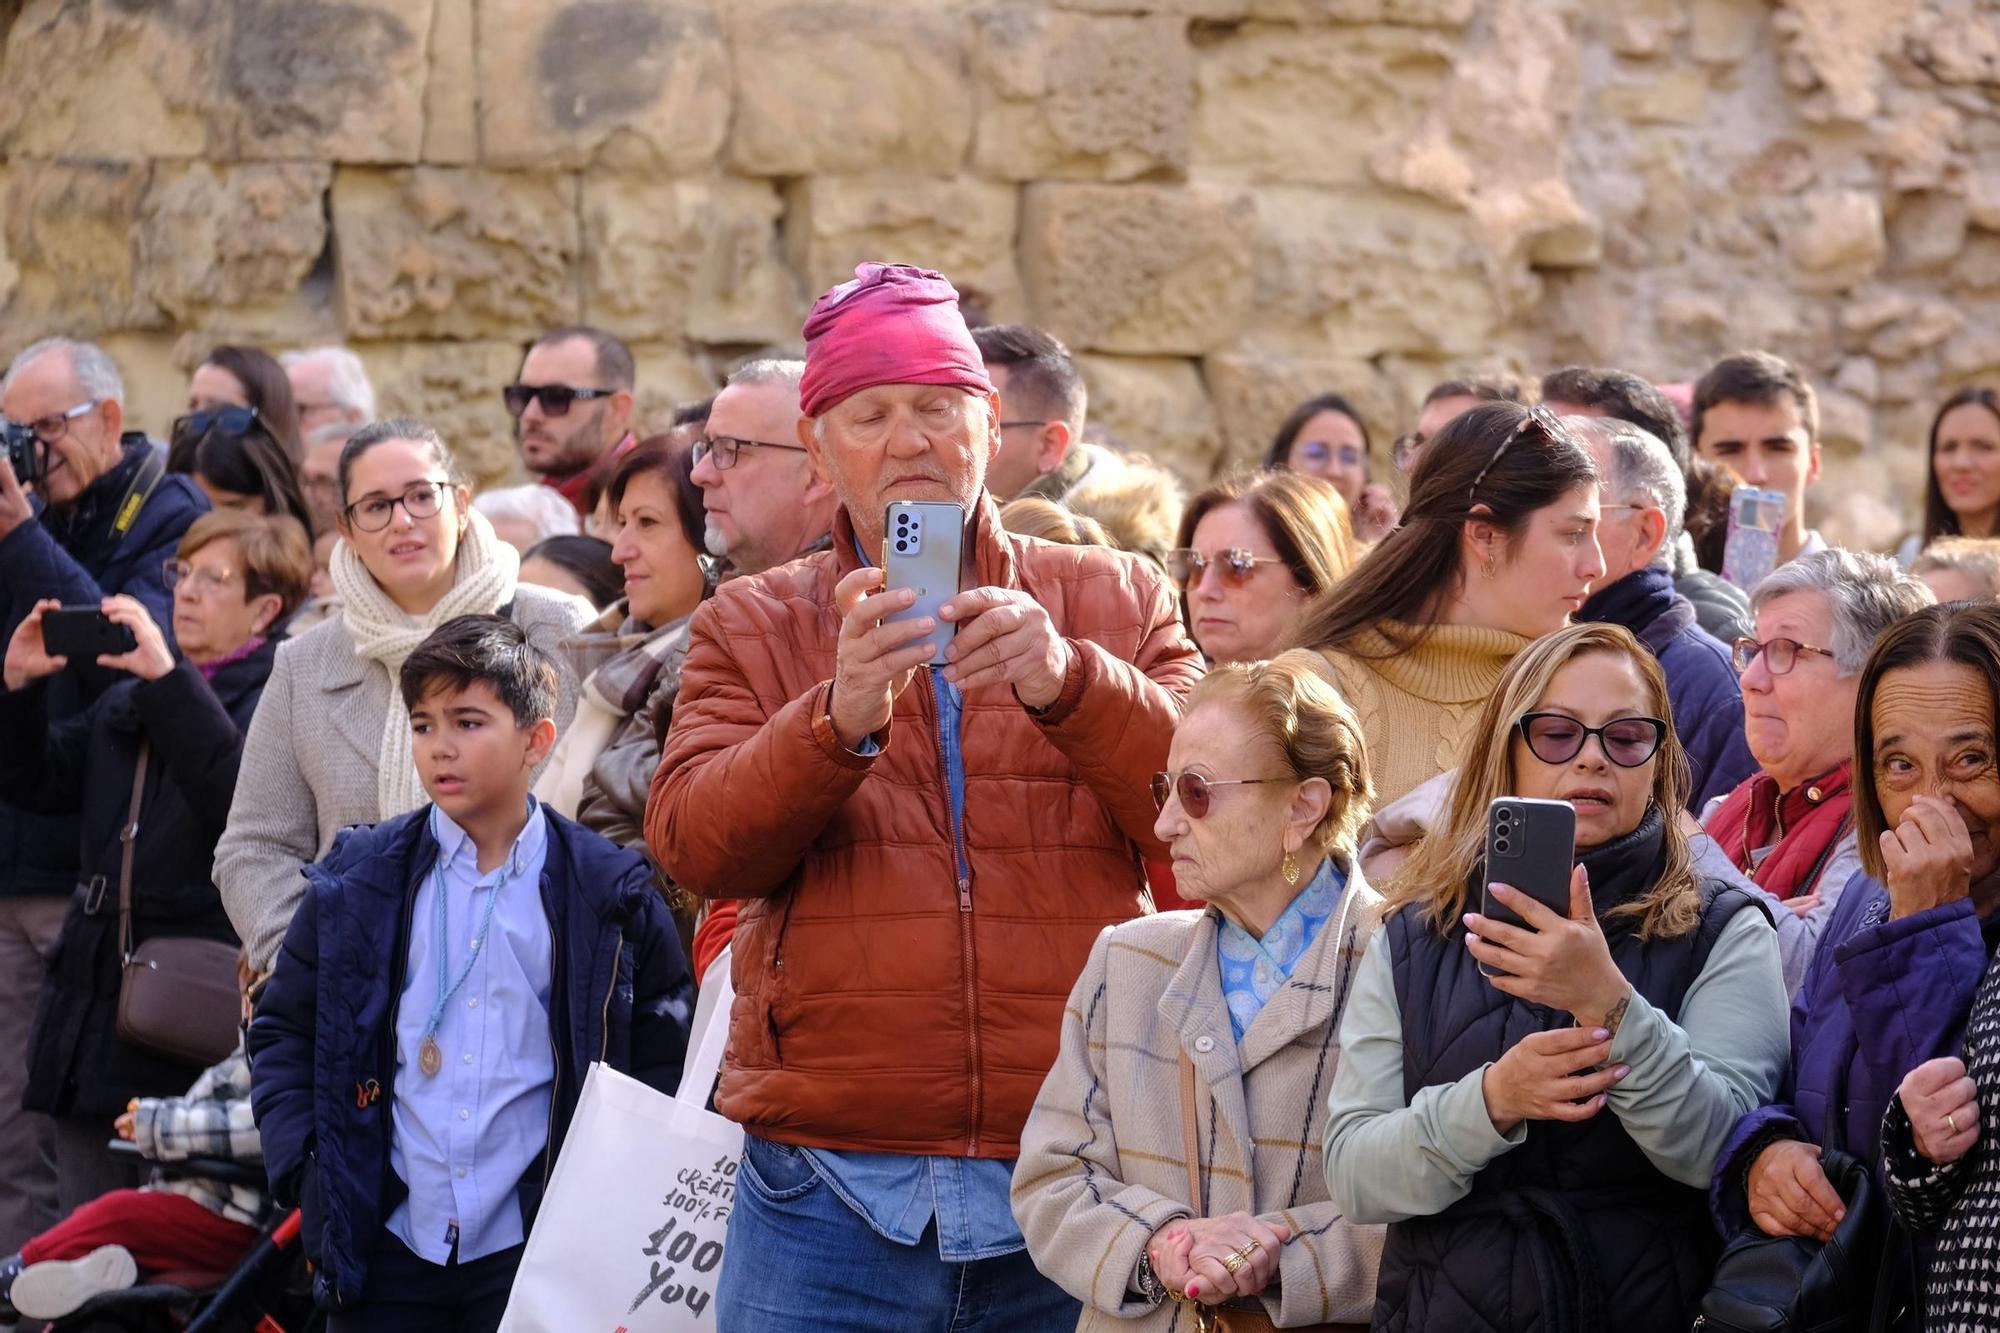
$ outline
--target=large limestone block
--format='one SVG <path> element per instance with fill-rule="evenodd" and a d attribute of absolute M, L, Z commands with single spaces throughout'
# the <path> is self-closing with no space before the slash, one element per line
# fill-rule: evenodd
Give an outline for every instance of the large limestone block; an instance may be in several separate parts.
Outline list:
<path fill-rule="evenodd" d="M 1390 138 L 1408 133 L 1450 73 L 1453 46 L 1436 32 L 1382 25 L 1304 30 L 1289 25 L 1252 22 L 1202 44 L 1196 55 L 1197 88 L 1193 164 L 1201 176 L 1303 184 L 1350 185 L 1369 180 L 1369 154 Z"/>
<path fill-rule="evenodd" d="M 1077 349 L 1140 355 L 1196 355 L 1228 345 L 1247 322 L 1252 308 L 1254 209 L 1248 193 L 1214 185 L 1164 186 L 1042 183 L 1028 187 L 1023 207 L 1022 244 L 1024 273 L 1037 318 Z"/>
<path fill-rule="evenodd" d="M 1488 278 L 1474 223 L 1468 216 L 1417 196 L 1378 190 L 1331 191 L 1272 187 L 1259 192 L 1255 319 L 1245 341 L 1262 350 L 1362 358 L 1394 353 L 1427 357 L 1471 356 L 1487 352 L 1503 334 L 1502 309 Z"/>
<path fill-rule="evenodd" d="M 331 182 L 332 169 L 323 163 L 251 164 L 220 167 L 200 162 L 174 166 L 161 164 L 143 201 L 136 241 L 144 288 L 161 309 L 181 323 L 204 323 L 213 314 L 240 325 L 248 311 L 290 302 L 316 264 L 326 244 L 325 196 Z"/>
<path fill-rule="evenodd" d="M 160 311 L 148 295 L 138 265 L 134 237 L 153 168 L 131 163 L 66 164 L 16 159 L 7 166 L 4 224 L 7 259 L 15 274 L 3 328 L 6 340 L 17 347 L 48 333 L 88 336 L 123 329 L 155 328 L 164 322 Z"/>
<path fill-rule="evenodd" d="M 211 0 L 204 12 L 225 16 L 221 50 L 212 53 L 217 85 L 209 148 L 212 156 L 262 160 L 316 158 L 359 163 L 409 163 L 421 158 L 433 0 L 234 0 L 225 6 Z"/>
<path fill-rule="evenodd" d="M 854 0 L 741 0 L 727 10 L 726 25 L 738 75 L 729 161 L 742 174 L 790 177 L 818 173 L 855 173 L 882 170 L 951 175 L 963 164 L 973 129 L 974 98 L 967 74 L 961 16 L 947 0 L 913 0 L 895 5 L 876 5 Z"/>
<path fill-rule="evenodd" d="M 186 412 L 189 380 L 195 361 L 186 360 L 180 340 L 165 332 L 112 334 L 96 340 L 117 365 L 125 390 L 126 430 L 143 430 L 156 439 L 168 439 L 174 418 Z M 4 350 L 9 357 L 19 348 L 9 344 Z"/>
<path fill-rule="evenodd" d="M 1401 416 L 1395 387 L 1385 373 L 1366 360 L 1318 355 L 1292 356 L 1232 352 L 1213 355 L 1204 360 L 1205 376 L 1221 426 L 1224 452 L 1216 471 L 1260 465 L 1281 423 L 1300 403 L 1330 392 L 1339 392 L 1355 404 L 1369 428 L 1375 479 L 1386 481 L 1392 469 L 1391 444 Z"/>
<path fill-rule="evenodd" d="M 1773 16 L 1773 26 L 1783 45 L 1782 75 L 1790 88 L 1807 95 L 1798 110 L 1809 119 L 1863 122 L 1875 115 L 1882 105 L 1880 86 L 1884 58 L 1903 43 L 1909 22 L 1922 0 L 1784 0 Z"/>
<path fill-rule="evenodd" d="M 1095 17 L 1009 5 L 985 10 L 974 16 L 973 68 L 982 96 L 972 162 L 980 173 L 1014 181 L 1042 178 L 1129 179 L 1160 170 L 1183 171 L 1188 164 L 1193 85 L 1193 58 L 1184 20 L 1170 16 Z"/>
<path fill-rule="evenodd" d="M 115 4 L 108 0 L 32 0 L 20 9 L 8 33 L 0 80 L 12 92 L 0 100 L 0 153 L 43 157 L 65 155 L 104 160 L 138 160 L 156 157 L 192 157 L 203 153 L 208 139 L 203 117 L 214 27 L 196 0 L 145 7 Z"/>
<path fill-rule="evenodd" d="M 425 87 L 422 159 L 427 163 L 443 165 L 469 165 L 478 161 L 477 84 L 475 57 L 475 0 L 436 0 L 428 46 L 429 65 Z"/>
<path fill-rule="evenodd" d="M 1834 291 L 1862 281 L 1877 272 L 1887 251 L 1887 235 L 1879 196 L 1869 191 L 1854 189 L 1820 189 L 1773 206 L 1800 285 L 1810 291 Z"/>
<path fill-rule="evenodd" d="M 966 298 L 998 322 L 1019 319 L 1026 315 L 1026 302 L 1014 257 L 1018 190 L 1010 185 L 964 178 L 945 180 L 880 175 L 856 177 L 818 177 L 799 183 L 792 191 L 786 225 L 788 251 L 808 293 L 815 295 L 852 277 L 857 264 L 871 260 L 909 263 L 943 272 Z"/>
<path fill-rule="evenodd" d="M 767 182 L 721 178 L 691 181 L 647 182 L 592 174 L 584 179 L 582 208 L 585 264 L 585 307 L 588 319 L 635 340 L 687 336 L 699 341 L 724 343 L 761 342 L 786 336 L 797 330 L 804 308 L 796 281 L 779 254 L 777 223 L 784 206 L 775 186 Z"/>
<path fill-rule="evenodd" d="M 708 4 L 682 4 L 656 0 L 481 0 L 478 55 L 480 138 L 484 162 L 505 165 L 599 165 L 686 174 L 712 166 L 727 134 L 730 108 L 730 60 L 720 24 Z"/>
<path fill-rule="evenodd" d="M 1146 454 L 1184 477 L 1200 479 L 1211 475 L 1218 454 L 1219 438 L 1217 421 L 1196 361 L 1179 358 L 1085 356 L 1078 360 L 1089 394 L 1089 422 L 1129 449 Z"/>
<path fill-rule="evenodd" d="M 351 344 L 362 358 L 377 392 L 380 414 L 413 416 L 440 431 L 459 465 L 480 489 L 525 478 L 512 437 L 513 425 L 502 404 L 501 389 L 516 376 L 523 356 L 519 344 L 511 341 L 474 341 L 466 342 L 358 342 Z"/>
<path fill-rule="evenodd" d="M 634 429 L 642 438 L 666 432 L 671 427 L 673 413 L 678 407 L 713 395 L 721 385 L 707 359 L 678 342 L 632 344 L 637 381 Z"/>
<path fill-rule="evenodd" d="M 362 338 L 527 338 L 550 326 L 575 320 L 580 312 L 575 267 L 579 247 L 575 178 L 435 167 L 394 170 L 342 169 L 335 178 L 332 194 L 339 288 L 350 333 Z"/>

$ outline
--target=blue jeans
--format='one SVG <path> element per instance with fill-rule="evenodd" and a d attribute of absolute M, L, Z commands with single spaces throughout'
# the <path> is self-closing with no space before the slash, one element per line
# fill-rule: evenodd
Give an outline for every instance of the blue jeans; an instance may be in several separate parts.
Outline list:
<path fill-rule="evenodd" d="M 719 1333 L 817 1333 L 834 1329 L 897 1333 L 1073 1333 L 1081 1305 L 1037 1271 L 1026 1251 L 967 1263 L 946 1263 L 937 1252 L 935 1222 L 915 1247 L 883 1239 L 826 1184 L 798 1150 L 749 1136 L 746 1141 L 716 1303 Z"/>

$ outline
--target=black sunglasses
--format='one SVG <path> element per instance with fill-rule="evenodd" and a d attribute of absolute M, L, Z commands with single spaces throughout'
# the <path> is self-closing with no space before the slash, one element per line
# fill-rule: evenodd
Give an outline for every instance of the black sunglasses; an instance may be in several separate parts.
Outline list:
<path fill-rule="evenodd" d="M 532 385 L 516 383 L 503 387 L 503 400 L 510 415 L 518 418 L 524 413 L 530 402 L 539 399 L 544 413 L 552 418 L 566 415 L 574 403 L 613 396 L 618 390 L 608 389 L 578 388 L 562 385 Z"/>
<path fill-rule="evenodd" d="M 203 438 L 214 428 L 225 435 L 240 436 L 247 433 L 259 416 L 255 407 L 226 406 L 199 410 L 176 418 L 172 423 L 171 434 L 175 440 Z"/>
<path fill-rule="evenodd" d="M 1653 758 L 1663 743 L 1667 725 L 1663 720 L 1647 717 L 1616 718 L 1595 729 L 1564 713 L 1526 713 L 1516 724 L 1533 755 L 1545 764 L 1556 765 L 1568 763 L 1579 754 L 1590 737 L 1597 736 L 1606 759 L 1623 768 L 1638 768 Z"/>

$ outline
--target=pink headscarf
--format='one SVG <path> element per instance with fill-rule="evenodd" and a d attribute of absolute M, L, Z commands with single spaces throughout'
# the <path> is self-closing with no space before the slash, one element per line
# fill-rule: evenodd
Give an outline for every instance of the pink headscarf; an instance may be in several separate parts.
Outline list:
<path fill-rule="evenodd" d="M 855 280 L 835 286 L 818 300 L 805 322 L 806 362 L 800 393 L 802 413 L 817 417 L 861 389 L 887 384 L 953 385 L 988 394 L 994 389 L 958 306 L 958 293 L 940 273 L 910 266 L 869 262 L 857 266 Z"/>

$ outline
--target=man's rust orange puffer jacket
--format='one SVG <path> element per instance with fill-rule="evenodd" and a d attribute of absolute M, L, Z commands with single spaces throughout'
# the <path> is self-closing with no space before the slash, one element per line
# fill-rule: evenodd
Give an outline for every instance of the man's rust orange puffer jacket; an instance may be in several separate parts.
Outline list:
<path fill-rule="evenodd" d="M 979 582 L 1033 594 L 1076 650 L 1059 700 L 1042 716 L 1031 715 L 1004 685 L 966 693 L 962 729 L 968 883 L 958 884 L 935 701 L 922 671 L 898 700 L 876 755 L 853 754 L 836 739 L 827 716 L 836 645 L 835 584 L 859 564 L 844 512 L 830 550 L 763 574 L 730 581 L 695 614 L 678 700 L 647 810 L 646 835 L 671 880 L 709 898 L 745 898 L 733 943 L 734 1007 L 718 1109 L 759 1135 L 790 1144 L 838 1149 L 1013 1158 L 1029 1107 L 1054 1059 L 1063 1005 L 1099 930 L 1146 910 L 1142 852 L 1158 852 L 1148 778 L 1164 767 L 1173 728 L 1202 667 L 1163 579 L 1145 562 L 1101 548 L 1059 546 L 1004 533 L 988 500 L 972 523 Z"/>

